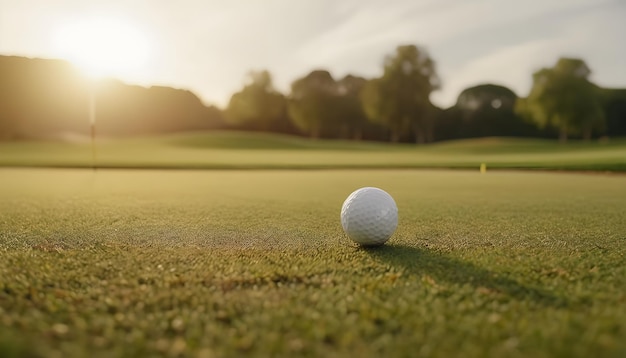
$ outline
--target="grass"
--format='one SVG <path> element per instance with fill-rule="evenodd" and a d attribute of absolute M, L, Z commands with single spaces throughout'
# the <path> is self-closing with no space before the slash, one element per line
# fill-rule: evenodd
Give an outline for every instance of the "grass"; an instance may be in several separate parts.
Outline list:
<path fill-rule="evenodd" d="M 185 134 L 172 136 L 118 140 L 98 140 L 96 166 L 104 168 L 185 168 L 208 169 L 269 169 L 380 168 L 392 169 L 405 168 L 478 168 L 481 163 L 486 163 L 488 168 L 525 169 L 590 170 L 599 171 L 626 171 L 626 140 L 617 138 L 608 142 L 573 142 L 559 145 L 556 141 L 530 139 L 490 138 L 446 142 L 423 146 L 404 144 L 393 145 L 382 143 L 320 140 L 316 141 L 288 136 L 232 132 L 212 132 L 200 134 Z M 94 163 L 89 143 L 18 142 L 8 143 L 0 143 L 0 166 L 11 167 L 92 167 Z"/>
<path fill-rule="evenodd" d="M 247 356 L 474 357 L 623 357 L 626 353 L 626 177 L 619 175 L 513 172 L 379 170 L 269 171 L 161 171 L 49 169 L 4 169 L 0 170 L 0 356 L 91 356 L 183 356 L 198 357 Z M 400 213 L 399 228 L 387 245 L 374 249 L 360 249 L 345 237 L 338 222 L 341 203 L 353 189 L 368 185 L 382 187 L 395 197 Z"/>

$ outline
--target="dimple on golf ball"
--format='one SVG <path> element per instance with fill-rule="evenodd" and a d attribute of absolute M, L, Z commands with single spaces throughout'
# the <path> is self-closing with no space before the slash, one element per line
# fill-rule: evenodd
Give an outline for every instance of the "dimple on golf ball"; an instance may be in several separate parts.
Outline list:
<path fill-rule="evenodd" d="M 363 246 L 376 246 L 384 244 L 392 235 L 396 230 L 398 222 L 398 210 L 395 201 L 388 193 L 381 189 L 373 187 L 365 187 L 357 190 L 350 194 L 343 204 L 341 212 L 341 222 L 344 230 L 350 239 Z"/>

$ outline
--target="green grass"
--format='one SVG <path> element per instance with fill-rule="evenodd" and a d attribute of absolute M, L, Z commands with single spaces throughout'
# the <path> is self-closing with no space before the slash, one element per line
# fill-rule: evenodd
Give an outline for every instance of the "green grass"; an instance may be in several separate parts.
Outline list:
<path fill-rule="evenodd" d="M 186 171 L 39 169 L 4 169 L 0 171 L 0 356 L 91 357 L 159 355 L 201 357 L 241 356 L 480 357 L 624 357 L 626 350 L 626 176 L 600 175 L 532 172 L 422 171 L 405 170 L 241 171 Z M 382 187 L 394 196 L 400 210 L 399 228 L 386 246 L 374 249 L 358 249 L 342 232 L 339 221 L 340 205 L 351 191 L 365 185 Z"/>
<path fill-rule="evenodd" d="M 307 139 L 288 136 L 234 132 L 213 132 L 201 134 L 186 134 L 161 137 L 118 140 L 97 140 L 96 166 L 104 168 L 179 168 L 224 169 L 306 169 L 341 168 L 478 168 L 481 163 L 486 163 L 488 168 L 525 169 L 589 170 L 600 171 L 626 171 L 626 140 L 614 139 L 608 142 L 581 142 L 573 141 L 567 144 L 560 144 L 554 141 L 529 139 L 494 138 L 454 141 L 422 146 L 403 144 L 322 140 L 314 141 Z M 0 143 L 0 166 L 91 167 L 94 163 L 90 143 L 15 142 L 11 143 Z"/>

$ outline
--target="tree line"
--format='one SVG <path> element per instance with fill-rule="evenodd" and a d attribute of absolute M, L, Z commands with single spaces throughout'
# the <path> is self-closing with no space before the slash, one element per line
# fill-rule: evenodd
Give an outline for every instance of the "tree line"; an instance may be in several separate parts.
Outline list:
<path fill-rule="evenodd" d="M 11 56 L 0 56 L 0 140 L 28 140 L 33 139 L 56 140 L 81 140 L 90 135 L 90 114 L 93 104 L 96 115 L 96 135 L 100 137 L 120 137 L 215 129 L 223 126 L 222 110 L 213 106 L 205 106 L 197 96 L 189 91 L 160 86 L 144 87 L 126 84 L 118 80 L 112 79 L 89 81 L 70 63 L 58 60 L 34 59 Z"/>
<path fill-rule="evenodd" d="M 232 96 L 225 111 L 226 121 L 241 129 L 282 132 L 287 129 L 317 138 L 369 139 L 423 143 L 439 140 L 489 136 L 518 136 L 557 137 L 564 141 L 571 137 L 589 139 L 593 136 L 626 136 L 626 90 L 600 88 L 589 80 L 590 70 L 582 59 L 560 58 L 553 67 L 541 69 L 533 74 L 533 84 L 528 97 L 520 98 L 509 88 L 493 84 L 483 84 L 462 90 L 455 105 L 446 109 L 437 108 L 430 100 L 430 94 L 442 87 L 434 61 L 425 49 L 414 45 L 403 45 L 396 48 L 395 52 L 385 57 L 382 76 L 368 79 L 350 74 L 337 80 L 326 70 L 315 70 L 292 82 L 290 94 L 281 94 L 273 87 L 270 73 L 264 70 L 250 72 L 243 88 Z M 291 122 L 295 128 L 290 128 L 286 121 Z"/>
<path fill-rule="evenodd" d="M 431 94 L 442 86 L 434 61 L 424 48 L 413 45 L 401 45 L 384 58 L 382 74 L 374 79 L 349 74 L 337 80 L 328 70 L 316 69 L 292 82 L 288 93 L 282 93 L 274 87 L 271 74 L 267 70 L 250 71 L 241 89 L 232 95 L 226 107 L 206 106 L 190 91 L 156 86 L 148 88 L 128 85 L 116 80 L 101 81 L 96 86 L 83 78 L 71 65 L 63 61 L 0 56 L 0 139 L 58 138 L 73 134 L 85 135 L 89 133 L 89 95 L 96 98 L 98 135 L 112 137 L 217 129 L 273 132 L 323 138 L 425 143 L 442 140 L 490 136 L 518 136 L 568 139 L 626 135 L 626 89 L 607 89 L 599 87 L 589 80 L 591 71 L 582 59 L 560 58 L 553 67 L 541 69 L 534 73 L 532 87 L 527 97 L 518 97 L 511 89 L 495 84 L 481 84 L 462 90 L 454 105 L 445 109 L 435 106 L 430 100 Z"/>

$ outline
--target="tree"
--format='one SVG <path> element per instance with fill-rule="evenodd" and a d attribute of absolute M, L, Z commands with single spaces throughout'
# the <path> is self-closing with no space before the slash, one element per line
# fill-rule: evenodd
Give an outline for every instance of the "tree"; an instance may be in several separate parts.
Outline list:
<path fill-rule="evenodd" d="M 611 136 L 626 136 L 626 89 L 603 89 L 602 92 L 603 103 L 606 119 L 606 135 Z"/>
<path fill-rule="evenodd" d="M 433 141 L 433 115 L 435 108 L 430 101 L 429 97 L 432 92 L 440 87 L 440 81 L 435 70 L 435 64 L 425 49 L 412 45 L 398 46 L 396 52 L 385 59 L 383 76 L 370 80 L 364 87 L 361 98 L 365 112 L 371 121 L 382 124 L 388 127 L 391 133 L 391 140 L 395 142 L 405 133 L 413 130 L 417 143 Z"/>
<path fill-rule="evenodd" d="M 158 86 L 146 87 L 129 85 L 114 79 L 87 80 L 71 63 L 58 60 L 33 59 L 7 56 L 0 56 L 0 139 L 54 139 L 73 140 L 83 138 L 90 135 L 90 109 L 91 99 L 95 100 L 95 126 L 98 137 L 114 137 L 211 129 L 221 126 L 222 120 L 221 111 L 212 106 L 207 107 L 196 95 L 189 91 Z"/>
<path fill-rule="evenodd" d="M 252 71 L 248 74 L 247 83 L 242 90 L 232 95 L 225 112 L 226 119 L 231 123 L 265 131 L 271 130 L 274 124 L 281 120 L 284 116 L 286 101 L 283 95 L 274 89 L 270 73 L 265 71 Z"/>
<path fill-rule="evenodd" d="M 297 127 L 314 138 L 322 137 L 362 139 L 365 131 L 371 130 L 372 126 L 368 121 L 361 104 L 360 94 L 367 80 L 364 78 L 348 74 L 337 82 L 327 70 L 315 70 L 304 77 L 293 82 L 288 108 L 289 114 Z"/>
<path fill-rule="evenodd" d="M 541 69 L 533 74 L 533 85 L 527 98 L 517 100 L 515 111 L 535 122 L 540 128 L 553 127 L 559 131 L 559 137 L 561 141 L 566 141 L 569 135 L 581 135 L 585 139 L 590 139 L 593 130 L 603 130 L 605 125 L 605 119 L 599 96 L 599 90 L 588 78 L 591 72 L 583 60 L 568 58 L 560 58 L 554 67 Z"/>
<path fill-rule="evenodd" d="M 24 139 L 41 138 L 50 139 L 67 136 L 82 135 L 88 133 L 89 123 L 87 118 L 88 110 L 87 82 L 80 75 L 79 71 L 68 62 L 59 60 L 34 59 L 12 56 L 0 56 L 0 139 Z"/>
<path fill-rule="evenodd" d="M 127 84 L 115 79 L 103 80 L 94 85 L 95 111 L 95 127 L 99 136 L 108 137 L 117 137 L 200 130 L 206 130 L 219 127 L 222 121 L 222 114 L 214 107 L 206 107 L 195 94 L 190 91 L 161 86 L 145 87 Z"/>
<path fill-rule="evenodd" d="M 339 97 L 337 105 L 338 115 L 340 130 L 344 137 L 355 139 L 361 139 L 364 131 L 368 124 L 367 117 L 360 102 L 360 94 L 368 80 L 364 78 L 348 74 L 337 83 L 338 88 L 337 93 Z"/>
<path fill-rule="evenodd" d="M 288 112 L 294 123 L 298 128 L 307 133 L 313 138 L 319 138 L 323 132 L 330 130 L 337 121 L 338 113 L 337 109 L 338 87 L 336 82 L 328 71 L 324 70 L 315 70 L 302 78 L 298 79 L 291 84 L 291 93 L 288 104 Z"/>
<path fill-rule="evenodd" d="M 513 91 L 506 87 L 493 84 L 482 84 L 465 89 L 459 95 L 455 106 L 458 110 L 458 129 L 462 137 L 507 136 L 517 136 L 528 135 L 532 133 L 534 128 L 515 113 L 514 109 L 516 101 L 518 97 Z"/>

